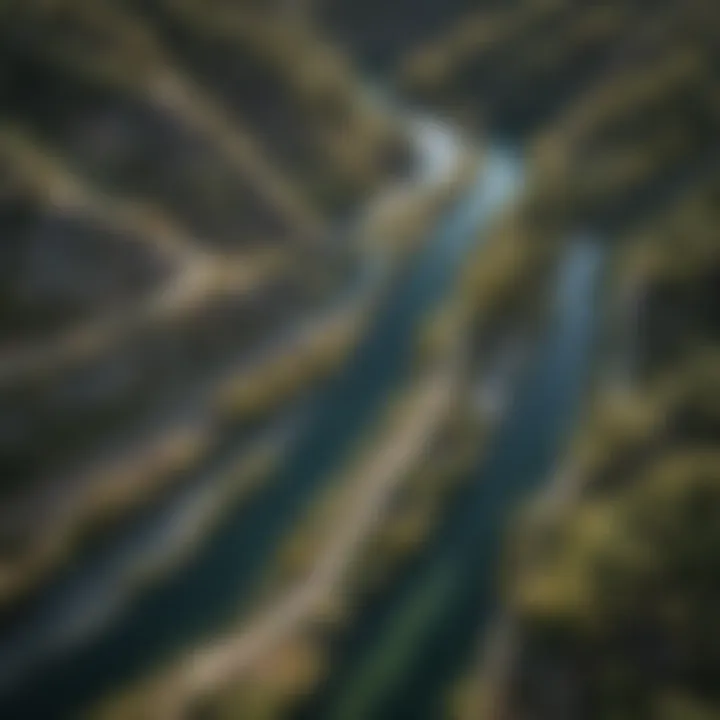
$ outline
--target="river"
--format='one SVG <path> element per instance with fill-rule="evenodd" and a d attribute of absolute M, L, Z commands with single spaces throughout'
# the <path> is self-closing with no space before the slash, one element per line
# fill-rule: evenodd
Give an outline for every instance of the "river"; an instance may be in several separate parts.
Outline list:
<path fill-rule="evenodd" d="M 428 720 L 444 717 L 449 688 L 474 656 L 481 633 L 494 609 L 498 584 L 498 559 L 504 534 L 513 513 L 530 492 L 551 474 L 580 410 L 591 372 L 593 343 L 596 333 L 595 308 L 604 257 L 597 243 L 582 239 L 570 243 L 557 277 L 553 311 L 525 377 L 520 382 L 505 419 L 471 482 L 422 556 L 364 613 L 333 664 L 334 670 L 327 684 L 300 714 L 311 720 Z"/>
<path fill-rule="evenodd" d="M 468 252 L 482 240 L 482 229 L 518 193 L 522 178 L 522 163 L 514 152 L 493 146 L 488 152 L 473 184 L 429 233 L 421 251 L 410 263 L 383 302 L 359 348 L 339 374 L 330 380 L 312 409 L 310 419 L 286 457 L 277 477 L 219 525 L 199 550 L 181 569 L 133 600 L 83 643 L 36 656 L 22 674 L 12 675 L 13 653 L 25 658 L 22 633 L 9 644 L 0 637 L 0 659 L 13 679 L 0 690 L 0 716 L 44 719 L 77 717 L 79 711 L 107 692 L 131 680 L 201 639 L 223 630 L 248 604 L 252 591 L 286 534 L 323 484 L 333 476 L 355 444 L 382 413 L 390 397 L 409 375 L 421 324 L 446 296 Z M 36 622 L 48 622 L 48 618 L 28 618 L 28 636 L 38 636 Z M 453 144 L 443 144 L 436 133 L 433 147 L 436 154 Z M 57 607 L 45 610 L 60 623 Z"/>

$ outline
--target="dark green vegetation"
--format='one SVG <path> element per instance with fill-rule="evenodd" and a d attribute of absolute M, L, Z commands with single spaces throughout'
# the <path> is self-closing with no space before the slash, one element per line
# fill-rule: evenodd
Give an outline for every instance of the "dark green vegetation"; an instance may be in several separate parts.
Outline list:
<path fill-rule="evenodd" d="M 627 412 L 638 413 L 638 408 L 606 410 L 585 441 L 592 444 L 575 480 L 586 485 L 581 498 L 547 517 L 538 511 L 528 518 L 510 560 L 507 602 L 516 615 L 522 640 L 507 716 L 529 709 L 533 717 L 557 717 L 560 712 L 570 712 L 572 717 L 692 718 L 715 717 L 718 711 L 717 676 L 720 631 L 716 614 L 718 590 L 715 568 L 720 558 L 720 541 L 716 520 L 720 504 L 718 442 L 718 357 L 708 357 L 675 372 L 671 387 L 656 389 L 632 402 L 651 404 L 643 408 L 645 418 L 627 418 Z M 547 690 L 551 675 L 558 693 Z"/>
<path fill-rule="evenodd" d="M 508 669 L 510 688 L 507 717 L 530 712 L 532 717 L 556 717 L 562 711 L 573 717 L 694 718 L 715 717 L 720 710 L 717 673 L 719 640 L 716 609 L 720 594 L 714 569 L 720 561 L 717 515 L 720 510 L 720 407 L 717 344 L 719 327 L 717 212 L 718 176 L 716 170 L 699 178 L 666 208 L 633 230 L 629 252 L 621 256 L 619 284 L 634 288 L 631 307 L 623 309 L 635 321 L 622 349 L 632 372 L 632 388 L 621 393 L 601 385 L 587 425 L 576 442 L 569 482 L 577 497 L 556 510 L 532 509 L 514 541 L 507 574 L 506 597 L 520 634 L 517 665 Z M 550 674 L 559 694 L 547 690 Z"/>

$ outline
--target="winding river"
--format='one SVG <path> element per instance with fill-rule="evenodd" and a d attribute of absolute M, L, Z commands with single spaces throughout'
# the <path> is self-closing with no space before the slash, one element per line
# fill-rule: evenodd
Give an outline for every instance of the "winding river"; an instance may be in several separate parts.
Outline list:
<path fill-rule="evenodd" d="M 77 717 L 79 711 L 108 691 L 136 677 L 204 637 L 219 632 L 246 607 L 255 585 L 284 537 L 321 486 L 332 477 L 359 438 L 379 416 L 394 391 L 409 374 L 419 328 L 448 292 L 468 252 L 482 240 L 482 229 L 518 193 L 522 179 L 522 164 L 516 153 L 495 146 L 488 151 L 474 182 L 432 229 L 420 253 L 411 262 L 385 298 L 359 348 L 339 374 L 331 380 L 312 409 L 310 419 L 291 448 L 277 477 L 217 527 L 200 549 L 182 568 L 134 599 L 82 643 L 61 650 L 35 653 L 31 665 L 0 690 L 0 717 L 50 718 Z M 436 125 L 431 145 L 438 163 L 446 162 L 448 152 L 457 152 L 457 147 Z M 0 637 L 0 662 L 11 671 L 15 652 L 24 657 L 22 634 L 8 646 Z M 59 608 L 48 607 L 44 618 L 29 618 L 28 637 L 38 635 L 36 622 L 63 622 Z"/>
<path fill-rule="evenodd" d="M 553 312 L 530 367 L 519 384 L 509 411 L 475 477 L 421 558 L 362 616 L 346 646 L 339 652 L 328 684 L 301 714 L 308 720 L 429 720 L 443 717 L 448 689 L 471 660 L 487 618 L 492 614 L 502 536 L 512 512 L 530 491 L 548 476 L 577 416 L 589 378 L 595 327 L 595 302 L 604 259 L 598 245 L 589 240 L 579 240 L 571 243 L 558 274 Z"/>

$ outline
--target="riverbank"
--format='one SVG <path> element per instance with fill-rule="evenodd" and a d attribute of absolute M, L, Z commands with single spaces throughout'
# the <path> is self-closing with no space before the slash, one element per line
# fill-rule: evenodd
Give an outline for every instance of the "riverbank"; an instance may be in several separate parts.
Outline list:
<path fill-rule="evenodd" d="M 133 694 L 112 710 L 100 713 L 100 717 L 129 717 L 136 706 L 154 717 L 174 717 L 182 714 L 208 694 L 213 697 L 213 710 L 222 713 L 247 713 L 250 707 L 258 709 L 259 697 L 276 706 L 289 701 L 308 688 L 280 688 L 275 685 L 288 680 L 283 674 L 265 674 L 263 668 L 276 668 L 272 658 L 285 657 L 315 657 L 312 666 L 321 667 L 322 646 L 312 642 L 318 628 L 335 626 L 349 611 L 354 593 L 346 575 L 357 571 L 359 556 L 367 554 L 367 543 L 381 525 L 390 503 L 411 471 L 428 452 L 428 444 L 450 407 L 452 373 L 445 372 L 420 381 L 381 425 L 378 437 L 384 438 L 380 449 L 375 444 L 373 454 L 360 460 L 347 479 L 338 481 L 314 509 L 297 532 L 287 538 L 285 546 L 301 556 L 290 557 L 281 550 L 278 558 L 280 578 L 272 583 L 272 592 L 262 605 L 270 608 L 246 619 L 238 635 L 217 645 L 194 650 L 191 655 L 137 696 Z M 299 584 L 293 587 L 293 577 L 300 578 Z M 308 681 L 313 675 L 301 673 Z"/>
<path fill-rule="evenodd" d="M 257 601 L 272 608 L 242 625 L 238 635 L 193 653 L 183 662 L 101 711 L 119 717 L 150 706 L 153 713 L 170 716 L 198 703 L 208 712 L 221 714 L 279 713 L 320 682 L 335 638 L 352 619 L 355 605 L 364 603 L 368 592 L 379 592 L 385 579 L 418 551 L 431 534 L 463 471 L 477 455 L 478 426 L 458 387 L 454 394 L 452 427 L 445 427 L 436 442 L 407 457 L 406 444 L 402 439 L 406 422 L 412 428 L 427 422 L 445 424 L 442 413 L 430 413 L 415 405 L 426 395 L 421 381 L 389 422 L 379 431 L 380 445 L 388 453 L 360 460 L 360 469 L 334 482 L 330 490 L 312 503 L 309 514 L 296 531 L 286 537 Z M 439 333 L 448 343 L 442 351 L 436 336 L 430 352 L 424 342 L 418 347 L 421 365 L 443 367 L 442 373 L 457 384 L 464 376 L 459 364 L 464 327 L 460 324 L 450 333 Z M 406 455 L 405 462 L 424 463 L 406 478 L 396 465 L 401 449 Z M 385 522 L 379 508 L 391 504 L 392 512 Z M 445 325 L 442 310 L 432 323 Z M 376 450 L 375 434 L 367 442 Z M 448 306 L 458 299 L 456 291 Z M 289 675 L 277 668 L 289 668 Z"/>
<path fill-rule="evenodd" d="M 193 415 L 150 434 L 118 458 L 117 454 L 72 481 L 78 487 L 71 493 L 65 487 L 60 494 L 52 485 L 44 495 L 62 496 L 62 511 L 48 500 L 43 532 L 34 536 L 32 547 L 5 563 L 0 574 L 0 603 L 7 610 L 40 589 L 52 576 L 108 528 L 118 525 L 125 516 L 162 496 L 192 473 L 199 473 L 213 459 L 219 436 L 240 426 L 251 424 L 279 412 L 282 406 L 312 391 L 348 357 L 401 262 L 414 252 L 425 228 L 469 181 L 469 154 L 461 152 L 449 166 L 435 156 L 432 135 L 420 121 L 414 135 L 421 166 L 418 178 L 406 180 L 386 198 L 370 202 L 355 231 L 362 265 L 356 289 L 320 319 L 309 319 L 290 337 L 283 337 L 241 365 L 241 369 L 211 382 Z M 40 517 L 36 506 L 43 501 L 35 494 L 31 499 L 33 508 L 7 509 L 9 519 L 3 531 L 9 536 L 24 516 Z M 226 267 L 223 277 L 230 278 Z"/>
<path fill-rule="evenodd" d="M 483 649 L 481 660 L 459 685 L 452 717 L 469 720 L 492 710 L 497 718 L 511 718 L 521 697 L 531 704 L 553 702 L 539 686 L 526 686 L 527 679 L 550 667 L 565 687 L 594 688 L 607 704 L 650 701 L 659 712 L 674 706 L 675 698 L 653 691 L 655 668 L 643 666 L 641 658 L 628 661 L 641 664 L 627 669 L 629 686 L 637 693 L 632 699 L 603 686 L 602 677 L 594 668 L 572 668 L 573 658 L 580 648 L 593 647 L 598 663 L 617 670 L 625 660 L 603 640 L 624 617 L 648 617 L 648 604 L 617 605 L 605 595 L 603 566 L 619 574 L 623 587 L 634 589 L 629 599 L 653 576 L 657 584 L 674 583 L 668 574 L 677 545 L 693 534 L 706 532 L 706 520 L 688 513 L 686 504 L 694 493 L 710 493 L 705 501 L 710 508 L 716 501 L 711 490 L 698 489 L 716 485 L 718 459 L 715 450 L 717 426 L 718 351 L 709 347 L 694 351 L 688 358 L 650 380 L 643 376 L 618 383 L 614 372 L 605 374 L 576 437 L 552 481 L 524 512 L 512 537 L 503 592 L 504 617 L 496 625 L 498 632 Z M 675 652 L 671 618 L 651 615 L 648 622 L 671 654 Z M 682 586 L 680 604 L 691 604 L 706 591 Z M 696 700 L 678 698 L 680 712 L 693 707 Z M 693 615 L 707 632 L 701 605 Z M 689 641 L 698 627 L 693 623 L 682 630 Z M 695 562 L 692 548 L 676 562 Z M 571 701 L 580 712 L 584 695 L 576 694 Z M 561 632 L 563 641 L 555 644 L 550 634 Z M 632 657 L 632 641 L 621 651 Z M 711 542 L 703 552 L 717 552 Z"/>
<path fill-rule="evenodd" d="M 636 701 L 603 685 L 600 669 L 588 668 L 576 676 L 567 655 L 591 653 L 613 673 L 626 662 L 603 645 L 618 618 L 605 622 L 597 606 L 604 575 L 595 564 L 600 555 L 607 572 L 621 573 L 632 543 L 647 543 L 638 528 L 623 526 L 637 501 L 653 507 L 658 520 L 684 528 L 678 542 L 706 531 L 707 523 L 699 518 L 696 524 L 683 516 L 682 497 L 704 483 L 703 478 L 714 467 L 711 452 L 717 436 L 717 421 L 711 407 L 716 404 L 715 329 L 712 310 L 718 255 L 710 234 L 685 230 L 712 226 L 716 216 L 717 172 L 704 170 L 683 182 L 676 198 L 656 214 L 643 215 L 609 247 L 608 278 L 604 292 L 605 338 L 598 358 L 592 397 L 574 439 L 546 490 L 538 495 L 512 534 L 497 641 L 492 638 L 460 685 L 455 714 L 468 720 L 493 707 L 495 717 L 509 717 L 519 701 L 533 706 L 555 702 L 536 684 L 526 697 L 523 693 L 526 681 L 541 674 L 541 667 L 555 667 L 560 681 L 568 688 L 592 688 L 610 704 Z M 636 668 L 627 669 L 628 686 L 660 712 L 665 700 L 652 690 L 654 672 L 637 659 Z M 659 598 L 674 590 L 666 569 L 675 551 L 661 550 L 661 535 L 652 541 L 659 548 L 650 552 L 658 569 L 653 594 Z M 647 566 L 641 562 L 619 587 L 623 593 L 640 592 Z M 671 622 L 653 619 L 653 633 L 670 657 L 677 652 L 667 635 Z M 558 648 L 544 635 L 549 624 L 560 629 L 569 639 Z M 659 492 L 675 493 L 677 520 L 659 498 Z M 623 621 L 640 624 L 646 616 L 646 607 L 630 610 L 638 619 Z M 699 608 L 693 614 L 706 630 L 707 615 Z M 623 651 L 628 658 L 636 651 L 631 643 Z M 576 707 L 576 713 L 585 717 L 588 708 Z M 588 623 L 604 626 L 587 632 Z M 613 601 L 603 600 L 608 613 Z M 672 470 L 659 472 L 665 462 Z M 678 321 L 687 314 L 694 320 Z M 572 702 L 582 703 L 579 693 Z"/>
<path fill-rule="evenodd" d="M 366 465 L 343 482 L 335 483 L 327 499 L 319 501 L 320 518 L 312 512 L 304 527 L 286 537 L 284 547 L 294 549 L 289 572 L 287 565 L 259 597 L 275 608 L 241 625 L 240 633 L 202 652 L 193 653 L 179 665 L 147 683 L 106 712 L 122 716 L 135 708 L 152 707 L 152 712 L 177 713 L 176 701 L 192 705 L 194 697 L 217 694 L 222 705 L 223 691 L 213 692 L 211 688 L 231 682 L 232 687 L 243 686 L 249 699 L 263 697 L 268 704 L 294 701 L 292 688 L 281 691 L 269 675 L 261 682 L 256 673 L 275 665 L 261 661 L 264 654 L 289 658 L 305 657 L 304 664 L 319 671 L 325 654 L 332 643 L 332 633 L 323 640 L 312 629 L 319 624 L 329 631 L 327 612 L 339 623 L 373 583 L 377 587 L 382 575 L 397 567 L 419 549 L 442 513 L 437 503 L 451 491 L 452 479 L 460 476 L 458 465 L 476 456 L 477 449 L 464 443 L 477 439 L 475 424 L 460 422 L 458 445 L 448 449 L 443 462 L 429 461 L 424 470 L 407 476 L 398 469 L 397 462 L 409 462 L 418 450 L 403 458 L 397 449 L 408 446 L 401 433 L 417 433 L 424 423 L 443 423 L 443 414 L 414 410 L 397 429 L 381 445 L 387 448 L 387 460 L 368 458 Z M 480 217 L 506 202 L 514 186 L 512 161 L 498 152 L 488 167 L 487 180 L 481 184 L 479 206 L 469 205 L 453 228 L 458 252 L 465 243 L 469 249 L 476 231 L 472 219 L 476 215 Z M 461 381 L 464 350 L 461 340 L 465 325 L 457 325 L 452 333 L 441 333 L 447 343 L 441 350 L 436 339 L 430 352 L 425 342 L 415 346 L 414 354 L 422 350 L 419 363 L 453 384 Z M 392 501 L 393 521 L 402 518 L 405 532 L 398 534 L 395 527 L 376 525 L 378 504 L 390 503 L 400 481 L 414 483 Z M 321 680 L 315 673 L 300 673 L 306 682 Z M 364 549 L 373 526 L 381 530 Z M 251 693 L 241 676 L 254 678 L 249 685 L 259 690 Z M 346 538 L 345 551 L 338 553 L 338 538 Z M 237 713 L 238 692 L 230 691 L 233 698 L 231 704 Z M 299 577 L 300 587 L 293 590 L 291 578 Z M 282 672 L 276 677 L 281 683 L 289 679 Z M 443 324 L 443 319 L 434 315 L 433 325 Z M 334 548 L 326 555 L 320 550 L 324 545 Z M 421 401 L 426 392 L 409 394 Z M 336 503 L 344 506 L 347 501 L 347 511 L 338 510 Z M 282 545 L 275 561 L 282 562 Z M 422 458 L 431 449 L 423 447 Z M 450 296 L 457 301 L 457 290 Z M 437 383 L 428 380 L 430 389 Z M 451 435 L 442 435 L 447 443 Z"/>
<path fill-rule="evenodd" d="M 281 533 L 284 522 L 291 522 L 296 506 L 301 504 L 304 491 L 301 483 L 293 482 L 292 473 L 305 463 L 315 462 L 315 456 L 327 450 L 319 445 L 325 432 L 318 429 L 317 439 L 313 434 L 313 422 L 303 433 L 307 437 L 299 441 L 295 454 L 307 454 L 307 460 L 297 460 L 284 456 L 279 480 L 255 494 L 246 508 L 237 508 L 213 531 L 205 527 L 207 537 L 193 555 L 191 564 L 181 572 L 175 571 L 172 576 L 151 591 L 133 600 L 124 613 L 104 631 L 96 634 L 72 655 L 78 658 L 92 657 L 95 652 L 108 664 L 114 665 L 119 659 L 118 654 L 104 653 L 111 646 L 114 633 L 121 628 L 135 628 L 124 633 L 137 631 L 146 637 L 157 629 L 157 622 L 151 621 L 161 597 L 173 587 L 192 582 L 196 574 L 201 574 L 205 562 L 231 563 L 231 559 L 223 550 L 228 545 L 245 547 L 249 550 L 257 542 L 267 542 L 269 553 L 275 541 L 273 526 Z M 411 272 L 396 273 L 397 277 L 392 277 L 386 268 L 372 280 L 376 284 L 379 278 L 389 285 L 382 294 L 387 296 L 381 301 L 388 305 L 388 313 L 372 332 L 365 360 L 352 353 L 349 362 L 348 377 L 338 377 L 330 380 L 326 395 L 312 414 L 322 417 L 321 411 L 326 405 L 341 415 L 345 413 L 346 403 L 342 401 L 342 394 L 335 399 L 333 388 L 347 386 L 343 393 L 358 399 L 346 401 L 369 405 L 366 410 L 348 418 L 348 433 L 356 423 L 366 423 L 366 414 L 374 412 L 375 404 L 382 406 L 382 389 L 401 371 L 414 326 L 402 327 L 400 334 L 393 338 L 397 348 L 393 362 L 387 368 L 375 364 L 392 331 L 392 325 L 406 316 L 412 318 L 423 311 L 423 303 L 416 308 L 414 304 L 406 301 L 405 294 L 420 294 L 424 288 L 414 280 Z M 189 632 L 207 636 L 206 623 L 221 627 L 238 612 L 238 594 L 246 584 L 251 587 L 256 565 L 261 565 L 261 557 L 256 552 L 254 557 L 246 557 L 247 570 L 244 574 L 238 571 L 222 575 L 216 580 L 227 580 L 227 594 L 218 593 L 214 597 L 222 609 L 208 615 L 207 605 L 180 609 L 189 612 Z M 436 183 L 431 187 L 423 183 L 418 183 L 425 199 L 434 188 L 450 201 L 452 193 L 448 193 L 448 185 L 464 183 L 460 167 L 454 165 L 433 178 Z M 375 395 L 358 394 L 358 386 L 351 379 L 353 373 L 361 372 L 366 365 L 374 372 L 380 372 L 381 383 Z M 428 256 L 433 252 L 440 254 L 445 249 L 428 242 L 407 260 L 418 268 L 416 272 L 429 272 L 433 267 Z M 86 671 L 80 671 L 77 665 L 68 665 L 68 671 L 76 682 L 75 691 L 80 694 L 87 692 L 88 673 L 98 672 L 103 665 L 93 661 Z M 133 662 L 143 666 L 151 665 L 167 652 L 164 639 L 159 635 L 155 657 L 144 652 L 141 657 L 133 655 Z M 322 480 L 322 468 L 311 465 L 302 471 L 308 475 L 307 483 Z M 449 267 L 441 273 L 430 273 L 439 292 Z M 248 533 L 254 537 L 243 540 L 223 541 L 229 535 L 243 535 Z M 55 670 L 48 682 L 60 681 L 64 671 Z M 241 392 L 241 406 L 258 408 L 258 403 L 248 403 Z M 44 698 L 34 696 L 32 703 L 44 703 Z M 376 296 L 378 288 L 374 285 L 373 302 L 381 302 Z M 339 326 L 340 332 L 347 332 L 345 324 Z M 24 685 L 18 684 L 19 693 L 24 692 Z M 292 492 L 288 492 L 289 483 L 296 487 Z M 282 376 L 271 373 L 271 377 L 278 377 L 284 382 Z M 398 288 L 389 287 L 390 279 Z M 145 607 L 150 609 L 150 615 L 145 615 Z M 331 450 L 341 451 L 342 446 L 337 447 Z M 53 666 L 49 658 L 46 666 Z M 180 624 L 176 622 L 173 627 L 179 628 Z M 333 462 L 329 455 L 326 462 Z M 269 522 L 261 522 L 264 516 Z M 268 539 L 257 538 L 266 535 Z M 340 426 L 347 424 L 344 419 Z M 337 425 L 337 421 L 327 421 Z"/>
<path fill-rule="evenodd" d="M 586 368 L 584 363 L 593 324 L 584 325 L 594 284 L 587 275 L 595 265 L 592 256 L 579 251 L 566 258 L 555 295 L 552 322 L 539 333 L 540 343 L 534 365 L 522 376 L 507 413 L 474 474 L 469 491 L 461 494 L 462 500 L 446 514 L 432 544 L 407 573 L 401 574 L 387 594 L 366 617 L 343 654 L 335 678 L 320 704 L 305 716 L 316 718 L 434 718 L 444 711 L 445 691 L 472 648 L 472 639 L 492 602 L 494 559 L 507 515 L 543 474 L 542 463 L 548 463 L 572 419 Z M 561 392 L 558 384 L 560 375 L 569 383 Z M 546 418 L 541 431 L 536 426 L 539 414 Z M 516 451 L 519 439 L 524 452 Z"/>
<path fill-rule="evenodd" d="M 397 462 L 403 460 L 402 456 L 398 456 L 396 452 L 392 448 L 391 444 L 388 448 L 389 458 L 395 458 L 386 462 L 391 462 L 391 466 L 382 471 L 382 474 L 390 480 L 395 478 L 398 474 L 397 469 L 393 467 Z M 379 465 L 372 466 L 375 468 L 383 467 L 386 461 L 383 462 Z M 433 413 L 427 414 L 428 418 L 432 419 Z M 416 429 L 412 430 L 413 434 L 420 431 Z M 452 380 L 452 374 L 449 374 L 448 379 Z M 434 397 L 437 391 L 433 391 L 432 396 Z M 353 541 L 349 540 L 351 545 L 355 542 Z M 369 509 L 372 510 L 372 505 Z M 399 476 L 402 476 L 401 472 Z"/>

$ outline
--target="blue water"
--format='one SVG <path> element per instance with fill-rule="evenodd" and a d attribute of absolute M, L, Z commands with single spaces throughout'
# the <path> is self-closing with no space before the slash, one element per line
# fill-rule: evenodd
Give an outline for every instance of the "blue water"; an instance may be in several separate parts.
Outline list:
<path fill-rule="evenodd" d="M 384 302 L 359 350 L 326 389 L 306 429 L 288 456 L 278 478 L 221 526 L 182 570 L 144 594 L 90 641 L 72 651 L 44 659 L 29 676 L 0 697 L 0 717 L 31 719 L 74 718 L 85 705 L 205 636 L 216 632 L 237 616 L 286 533 L 322 483 L 330 477 L 356 442 L 382 411 L 387 400 L 408 375 L 419 327 L 449 290 L 468 251 L 482 241 L 482 229 L 518 191 L 522 176 L 520 159 L 505 149 L 489 150 L 483 166 L 471 188 L 429 233 L 424 248 Z"/>
<path fill-rule="evenodd" d="M 443 717 L 448 687 L 456 679 L 477 649 L 480 633 L 493 610 L 503 533 L 513 512 L 533 488 L 546 479 L 573 426 L 583 400 L 592 364 L 596 298 L 602 265 L 602 252 L 590 241 L 573 243 L 559 271 L 552 318 L 529 370 L 518 389 L 505 423 L 501 426 L 468 491 L 461 499 L 424 555 L 363 617 L 335 666 L 336 670 L 323 692 L 302 715 L 315 720 L 428 720 Z"/>

